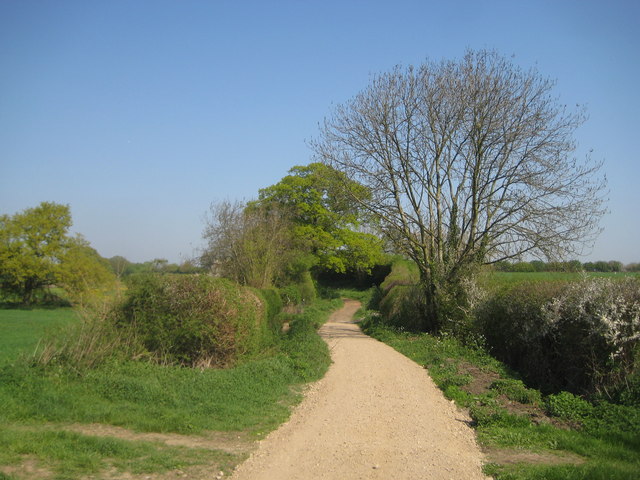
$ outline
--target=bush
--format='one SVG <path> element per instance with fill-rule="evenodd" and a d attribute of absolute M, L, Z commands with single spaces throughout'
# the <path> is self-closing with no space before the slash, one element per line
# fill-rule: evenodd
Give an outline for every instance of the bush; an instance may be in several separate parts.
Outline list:
<path fill-rule="evenodd" d="M 290 306 L 299 305 L 301 302 L 301 294 L 300 290 L 297 285 L 288 285 L 279 289 L 280 296 L 285 306 Z"/>
<path fill-rule="evenodd" d="M 552 332 L 564 357 L 571 360 L 567 366 L 567 373 L 571 375 L 568 386 L 587 393 L 606 394 L 611 391 L 627 390 L 627 380 L 640 366 L 637 350 L 640 340 L 640 282 L 636 279 L 628 278 L 616 281 L 606 278 L 594 278 L 573 283 L 544 307 L 544 323 Z"/>
<path fill-rule="evenodd" d="M 291 306 L 298 305 L 309 304 L 316 300 L 317 296 L 317 292 L 315 284 L 311 276 L 310 272 L 307 271 L 300 274 L 300 281 L 295 284 L 288 285 L 284 287 L 280 288 L 280 295 L 284 305 Z"/>
<path fill-rule="evenodd" d="M 542 388 L 547 392 L 560 391 L 565 383 L 559 380 L 555 368 L 560 362 L 565 363 L 554 345 L 554 340 L 549 330 L 545 326 L 543 311 L 544 305 L 565 287 L 565 283 L 519 283 L 495 293 L 479 306 L 476 311 L 477 324 L 493 355 L 519 372 L 527 382 Z"/>
<path fill-rule="evenodd" d="M 133 281 L 125 301 L 118 312 L 117 321 L 118 325 L 131 325 L 146 348 L 159 360 L 191 366 L 224 366 L 233 363 L 243 356 L 258 352 L 269 340 L 266 309 L 261 300 L 251 289 L 237 285 L 228 280 L 199 275 L 169 275 L 157 276 L 149 275 Z"/>
<path fill-rule="evenodd" d="M 640 364 L 638 350 L 640 338 L 640 281 L 629 278 L 615 281 L 604 278 L 586 278 L 578 282 L 551 282 L 521 283 L 496 293 L 480 305 L 476 312 L 478 325 L 494 355 L 521 373 L 526 380 L 549 393 L 565 390 L 580 394 L 624 398 L 626 403 L 632 404 L 634 400 L 630 396 L 634 383 L 626 381 L 636 373 Z"/>
<path fill-rule="evenodd" d="M 298 286 L 300 293 L 301 299 L 301 303 L 305 304 L 309 304 L 315 301 L 317 297 L 316 287 L 310 272 L 307 271 L 302 274 L 302 279 Z"/>
<path fill-rule="evenodd" d="M 638 434 L 640 431 L 640 408 L 612 404 L 608 402 L 599 402 L 592 410 L 591 415 L 584 420 L 584 426 L 586 430 L 594 434 L 603 435 L 615 434 L 621 432 L 632 434 L 637 442 L 639 441 Z"/>
<path fill-rule="evenodd" d="M 587 401 L 566 391 L 564 391 L 557 394 L 548 396 L 546 399 L 547 412 L 551 415 L 566 420 L 582 423 L 593 411 L 593 405 Z"/>

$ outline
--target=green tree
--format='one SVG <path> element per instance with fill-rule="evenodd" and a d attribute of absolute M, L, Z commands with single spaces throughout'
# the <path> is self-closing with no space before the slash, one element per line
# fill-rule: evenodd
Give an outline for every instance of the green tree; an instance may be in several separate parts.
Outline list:
<path fill-rule="evenodd" d="M 351 197 L 368 198 L 370 194 L 367 188 L 357 182 L 351 181 L 341 172 L 321 163 L 312 163 L 305 166 L 294 166 L 279 183 L 260 190 L 258 201 L 250 203 L 249 208 L 269 208 L 275 206 L 286 211 L 293 224 L 293 233 L 298 251 L 309 252 L 315 257 L 314 264 L 320 269 L 339 273 L 364 271 L 368 272 L 382 260 L 382 241 L 376 236 L 361 229 L 367 218 L 364 211 Z"/>
<path fill-rule="evenodd" d="M 108 261 L 100 256 L 83 237 L 78 235 L 74 238 L 68 239 L 66 249 L 60 260 L 58 275 L 58 282 L 74 301 L 82 302 L 88 296 L 94 295 L 98 291 L 115 287 L 116 278 Z"/>
<path fill-rule="evenodd" d="M 3 291 L 17 295 L 26 303 L 32 303 L 36 292 L 55 283 L 59 275 L 60 265 L 68 247 L 67 233 L 72 223 L 69 206 L 43 201 L 39 206 L 27 209 L 12 216 L 4 215 L 0 216 L 0 284 Z"/>

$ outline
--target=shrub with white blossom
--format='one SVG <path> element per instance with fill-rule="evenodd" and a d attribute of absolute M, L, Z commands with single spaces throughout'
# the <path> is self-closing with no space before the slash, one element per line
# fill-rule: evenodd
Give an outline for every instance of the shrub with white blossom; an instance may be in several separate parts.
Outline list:
<path fill-rule="evenodd" d="M 557 341 L 569 348 L 572 355 L 566 361 L 580 364 L 587 375 L 592 389 L 601 393 L 607 393 L 607 389 L 624 380 L 635 368 L 635 352 L 640 340 L 640 282 L 633 278 L 614 280 L 607 278 L 587 278 L 572 284 L 559 295 L 543 306 L 543 325 Z"/>
<path fill-rule="evenodd" d="M 520 284 L 489 297 L 477 310 L 477 322 L 493 353 L 518 371 L 531 383 L 548 392 L 567 390 L 579 394 L 599 394 L 609 397 L 628 396 L 640 374 L 640 280 L 633 278 L 614 279 L 606 278 L 584 278 L 578 282 L 554 284 L 550 282 Z"/>

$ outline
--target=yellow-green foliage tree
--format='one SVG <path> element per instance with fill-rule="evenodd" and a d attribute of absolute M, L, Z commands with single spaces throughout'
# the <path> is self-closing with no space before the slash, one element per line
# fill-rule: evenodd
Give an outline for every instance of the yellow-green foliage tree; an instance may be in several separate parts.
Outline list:
<path fill-rule="evenodd" d="M 294 238 L 300 251 L 309 252 L 314 256 L 317 268 L 338 273 L 368 271 L 382 260 L 382 241 L 373 234 L 362 231 L 361 227 L 366 221 L 363 209 L 353 200 L 353 196 L 366 198 L 370 196 L 368 189 L 355 181 L 351 181 L 341 172 L 321 163 L 312 163 L 305 166 L 294 166 L 285 177 L 276 184 L 260 190 L 258 201 L 251 203 L 251 207 L 268 208 L 272 205 L 287 213 L 292 222 Z"/>
<path fill-rule="evenodd" d="M 32 303 L 36 297 L 36 293 L 50 286 L 59 284 L 68 288 L 70 294 L 75 295 L 84 289 L 112 280 L 113 276 L 97 254 L 82 237 L 70 238 L 68 232 L 72 222 L 69 206 L 48 202 L 43 202 L 36 207 L 26 209 L 11 216 L 5 215 L 0 216 L 0 287 L 4 293 L 19 297 L 25 303 Z"/>
<path fill-rule="evenodd" d="M 82 236 L 68 239 L 66 251 L 62 257 L 59 269 L 59 283 L 74 301 L 83 301 L 87 295 L 93 295 L 100 291 L 114 286 L 116 278 L 110 267 L 109 262 L 98 254 Z"/>
<path fill-rule="evenodd" d="M 48 202 L 43 202 L 36 207 L 27 209 L 12 216 L 4 215 L 0 216 L 0 283 L 3 291 L 17 295 L 26 303 L 31 303 L 37 291 L 55 283 L 58 278 L 61 260 L 66 251 L 67 234 L 72 222 L 69 206 Z"/>

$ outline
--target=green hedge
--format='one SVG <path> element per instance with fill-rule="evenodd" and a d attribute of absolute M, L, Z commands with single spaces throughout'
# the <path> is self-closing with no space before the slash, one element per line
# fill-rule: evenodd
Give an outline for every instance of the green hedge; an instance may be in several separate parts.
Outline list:
<path fill-rule="evenodd" d="M 394 287 L 398 285 L 405 286 L 414 285 L 419 282 L 419 275 L 417 267 L 412 261 L 404 259 L 395 259 L 391 266 L 391 270 L 380 285 L 381 291 L 385 294 L 389 292 Z"/>
<path fill-rule="evenodd" d="M 270 333 L 267 323 L 268 316 L 275 308 L 276 300 L 265 308 L 262 298 L 250 288 L 242 287 L 228 280 L 201 275 L 149 275 L 138 278 L 130 284 L 126 299 L 115 315 L 117 323 L 132 326 L 136 334 L 149 352 L 159 360 L 193 366 L 225 366 L 233 363 L 242 356 L 256 353 L 270 341 Z"/>
<path fill-rule="evenodd" d="M 282 327 L 282 318 L 281 314 L 283 306 L 283 301 L 279 291 L 275 288 L 269 288 L 265 289 L 256 290 L 256 291 L 265 304 L 267 320 L 270 329 L 274 332 L 279 332 Z"/>
<path fill-rule="evenodd" d="M 418 287 L 413 285 L 393 285 L 382 297 L 379 302 L 379 310 L 384 323 L 396 327 L 406 329 L 412 331 L 419 331 L 423 330 L 425 325 L 424 318 L 424 313 L 420 310 L 423 304 L 422 297 L 422 293 Z"/>
<path fill-rule="evenodd" d="M 393 262 L 389 273 L 373 296 L 370 306 L 380 311 L 382 321 L 386 324 L 396 327 L 416 331 L 424 330 L 425 325 L 424 313 L 421 305 L 424 305 L 423 294 L 417 285 L 419 277 L 415 264 L 409 260 L 396 258 Z"/>

